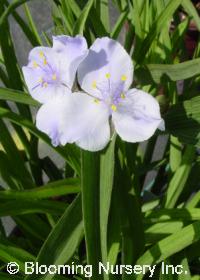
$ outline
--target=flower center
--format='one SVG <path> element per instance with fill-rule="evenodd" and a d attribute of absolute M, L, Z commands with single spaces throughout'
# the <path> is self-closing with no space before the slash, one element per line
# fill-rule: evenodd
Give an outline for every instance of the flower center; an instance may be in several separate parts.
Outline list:
<path fill-rule="evenodd" d="M 104 103 L 105 105 L 109 107 L 110 111 L 110 113 L 117 111 L 117 108 L 120 103 L 125 97 L 124 88 L 124 84 L 127 79 L 126 75 L 122 75 L 120 81 L 116 82 L 111 81 L 111 75 L 109 72 L 105 74 L 106 81 L 102 82 L 98 82 L 94 80 L 91 85 L 93 89 L 97 90 L 98 94 L 98 98 L 97 96 L 94 101 L 98 105 L 100 101 Z"/>
<path fill-rule="evenodd" d="M 59 81 L 59 77 L 58 72 L 55 66 L 49 63 L 47 58 L 44 53 L 45 52 L 40 51 L 38 54 L 38 61 L 32 61 L 32 67 L 37 70 L 39 77 L 37 81 L 37 83 L 35 87 L 33 87 L 33 90 L 38 87 L 40 86 L 44 88 L 46 88 L 50 85 L 57 84 Z"/>

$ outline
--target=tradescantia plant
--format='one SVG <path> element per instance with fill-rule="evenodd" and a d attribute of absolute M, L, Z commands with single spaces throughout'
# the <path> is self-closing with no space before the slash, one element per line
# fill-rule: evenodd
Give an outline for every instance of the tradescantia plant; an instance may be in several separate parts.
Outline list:
<path fill-rule="evenodd" d="M 0 222 L 0 279 L 90 279 L 94 280 L 133 279 L 200 279 L 200 202 L 199 181 L 200 113 L 199 80 L 200 72 L 199 43 L 200 18 L 198 12 L 198 1 L 181 0 L 109 0 L 51 0 L 53 41 L 45 31 L 39 33 L 26 0 L 1 1 L 0 8 L 0 98 L 0 217 L 10 216 L 16 222 L 13 232 L 8 235 L 6 221 Z M 10 19 L 11 15 L 31 45 L 27 66 L 20 67 L 10 29 Z M 17 274 L 10 275 L 16 267 L 11 262 L 17 262 L 20 270 Z M 51 150 L 49 155 L 44 154 L 47 144 Z M 112 21 L 110 16 L 115 10 L 116 20 Z M 61 165 L 56 162 L 57 156 L 63 159 Z M 46 5 L 47 1 L 41 1 L 40 5 Z M 25 19 L 19 9 L 23 8 Z M 32 0 L 30 5 L 38 5 Z M 65 270 L 60 269 L 65 264 Z"/>

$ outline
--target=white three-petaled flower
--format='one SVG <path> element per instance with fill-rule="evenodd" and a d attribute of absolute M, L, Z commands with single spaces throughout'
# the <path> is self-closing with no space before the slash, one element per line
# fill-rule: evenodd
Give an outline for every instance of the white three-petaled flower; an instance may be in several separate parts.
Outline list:
<path fill-rule="evenodd" d="M 91 47 L 88 54 L 78 67 L 78 83 L 85 92 L 77 92 L 69 94 L 64 94 L 56 92 L 56 98 L 53 98 L 49 95 L 50 100 L 42 106 L 37 115 L 37 127 L 50 136 L 54 144 L 60 143 L 63 145 L 74 142 L 82 148 L 91 151 L 95 151 L 103 149 L 107 144 L 111 137 L 112 126 L 122 139 L 129 142 L 141 142 L 151 137 L 157 128 L 164 129 L 164 120 L 161 118 L 159 105 L 156 99 L 150 95 L 138 89 L 129 89 L 133 80 L 133 66 L 131 58 L 121 45 L 117 42 L 106 37 L 95 41 Z M 64 70 L 68 72 L 69 68 Z"/>

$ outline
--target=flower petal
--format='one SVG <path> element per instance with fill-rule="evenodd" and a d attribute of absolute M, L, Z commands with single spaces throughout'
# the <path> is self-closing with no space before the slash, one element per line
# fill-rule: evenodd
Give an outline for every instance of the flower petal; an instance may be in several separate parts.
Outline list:
<path fill-rule="evenodd" d="M 77 69 L 79 65 L 87 55 L 88 54 L 88 50 L 87 43 L 84 37 L 77 35 L 76 37 L 72 37 L 63 35 L 59 36 L 54 36 L 53 39 L 53 50 L 57 53 L 59 62 L 59 68 L 61 72 L 61 76 L 62 82 L 68 86 L 71 89 L 73 85 Z"/>
<path fill-rule="evenodd" d="M 110 138 L 109 116 L 109 112 L 107 108 L 104 104 L 98 102 L 86 94 L 81 92 L 74 92 L 70 97 L 70 102 L 65 107 L 64 116 L 61 123 L 62 131 L 62 136 L 60 140 L 61 144 L 64 145 L 69 142 L 76 142 L 77 145 L 82 148 L 91 151 L 96 151 L 104 148 L 108 142 Z"/>
<path fill-rule="evenodd" d="M 78 69 L 78 80 L 82 89 L 91 94 L 98 97 L 98 86 L 101 87 L 101 85 L 107 83 L 109 78 L 111 84 L 116 85 L 122 83 L 124 91 L 128 90 L 132 82 L 133 76 L 133 65 L 132 61 L 130 57 L 123 47 L 118 42 L 107 37 L 103 37 L 95 41 L 89 50 L 89 54 L 83 61 L 80 65 Z"/>
<path fill-rule="evenodd" d="M 140 142 L 144 141 L 148 139 L 155 133 L 156 129 L 160 126 L 165 127 L 163 126 L 164 122 L 162 118 L 161 118 L 159 105 L 156 99 L 150 95 L 140 90 L 134 89 L 130 89 L 127 93 L 126 97 L 117 108 L 117 111 L 112 113 L 112 119 L 116 130 L 119 135 L 122 139 L 126 141 L 135 143 L 136 142 Z"/>
<path fill-rule="evenodd" d="M 84 136 L 79 139 L 76 143 L 77 145 L 83 149 L 90 151 L 98 151 L 103 149 L 108 143 L 110 139 L 110 132 L 109 117 L 109 113 L 108 109 L 104 106 L 100 104 L 96 104 L 92 103 L 94 104 L 89 104 L 88 112 L 83 116 L 84 120 L 84 122 L 88 124 L 86 128 L 85 126 L 85 131 Z"/>
<path fill-rule="evenodd" d="M 68 93 L 68 94 L 62 97 L 55 97 L 50 100 L 41 106 L 36 116 L 36 124 L 37 128 L 48 135 L 52 141 L 52 143 L 55 147 L 61 143 L 61 138 L 63 134 L 65 127 L 63 127 L 65 121 L 66 129 L 67 129 L 69 125 L 68 122 L 70 121 L 64 119 L 65 114 L 65 110 L 68 105 L 69 104 L 71 99 L 70 98 L 71 93 Z"/>
<path fill-rule="evenodd" d="M 108 118 L 108 112 L 104 106 L 100 104 L 95 103 L 93 99 L 89 96 L 84 93 L 77 92 L 75 93 L 68 93 L 66 96 L 54 98 L 42 106 L 39 110 L 36 119 L 36 125 L 38 129 L 46 133 L 52 139 L 52 144 L 56 146 L 60 144 L 64 145 L 67 143 L 72 143 L 76 142 L 81 147 L 85 149 L 92 150 L 102 149 L 106 145 L 109 140 L 110 134 Z M 89 136 L 90 140 L 87 140 Z"/>

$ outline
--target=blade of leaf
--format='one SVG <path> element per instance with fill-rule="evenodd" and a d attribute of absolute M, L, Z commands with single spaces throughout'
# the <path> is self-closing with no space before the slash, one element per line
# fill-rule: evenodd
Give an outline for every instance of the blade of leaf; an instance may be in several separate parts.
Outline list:
<path fill-rule="evenodd" d="M 113 29 L 110 36 L 112 37 L 110 38 L 117 39 L 123 27 L 128 15 L 129 11 L 127 10 L 125 10 L 125 11 L 121 13 L 114 27 L 113 28 Z"/>
<path fill-rule="evenodd" d="M 0 199 L 8 199 L 8 200 L 12 199 L 16 199 L 17 201 L 29 199 L 39 199 L 53 197 L 69 194 L 73 194 L 79 192 L 80 192 L 80 187 L 79 180 L 74 178 L 70 179 L 67 179 L 61 180 L 47 184 L 43 186 L 29 190 L 21 191 L 10 191 L 8 190 L 0 191 Z"/>
<path fill-rule="evenodd" d="M 32 32 L 34 37 L 37 38 L 38 44 L 38 45 L 42 45 L 42 41 L 39 34 L 37 30 L 37 28 L 35 24 L 29 9 L 28 4 L 25 3 L 23 6 L 25 11 L 25 14 L 27 18 L 29 25 L 30 28 Z"/>
<path fill-rule="evenodd" d="M 78 196 L 73 202 L 67 209 L 55 226 L 46 240 L 41 249 L 36 260 L 40 263 L 48 265 L 59 265 L 67 263 L 73 255 L 83 236 L 83 228 L 81 208 L 81 198 L 79 194 Z M 37 279 L 48 280 L 52 279 L 54 275 L 50 274 L 44 275 L 37 275 Z M 35 275 L 30 275 L 25 278 L 27 280 L 31 280 L 31 279 L 35 280 Z"/>
<path fill-rule="evenodd" d="M 78 19 L 77 22 L 76 22 L 74 27 L 73 32 L 74 35 L 79 34 L 83 35 L 83 33 L 85 25 L 87 19 L 91 8 L 94 2 L 94 0 L 89 0 L 85 6 Z"/>
<path fill-rule="evenodd" d="M 98 265 L 101 260 L 100 236 L 99 205 L 99 154 L 86 151 L 82 151 L 82 196 L 83 218 L 86 244 L 87 256 L 87 263 L 93 266 L 93 275 L 91 279 L 103 279 L 102 275 L 99 275 L 98 269 Z"/>
<path fill-rule="evenodd" d="M 0 87 L 0 100 L 12 101 L 15 102 L 29 105 L 34 106 L 39 106 L 39 103 L 33 99 L 30 95 L 21 91 L 13 90 L 14 89 L 4 88 Z"/>
<path fill-rule="evenodd" d="M 45 213 L 43 214 L 49 213 L 53 214 L 58 215 L 62 214 L 66 207 L 67 206 L 63 203 L 55 201 L 38 201 L 24 200 L 16 201 L 12 200 L 14 201 L 4 202 L 6 203 L 1 202 L 0 215 L 1 217 L 8 216 L 14 216 L 27 214 L 34 213 Z"/>
<path fill-rule="evenodd" d="M 102 260 L 104 264 L 106 264 L 108 259 L 107 253 L 108 254 L 107 244 L 108 222 L 111 199 L 112 191 L 114 176 L 115 153 L 115 140 L 116 136 L 114 138 L 104 153 L 101 153 L 100 158 L 100 230 L 101 246 Z M 104 274 L 104 279 L 109 279 L 107 274 Z"/>
<path fill-rule="evenodd" d="M 166 208 L 173 208 L 175 205 L 184 187 L 190 173 L 192 167 L 192 163 L 195 157 L 195 149 L 193 146 L 189 146 L 186 150 L 184 155 L 182 159 L 182 162 L 179 168 L 177 169 L 169 183 L 167 191 L 164 199 Z"/>

